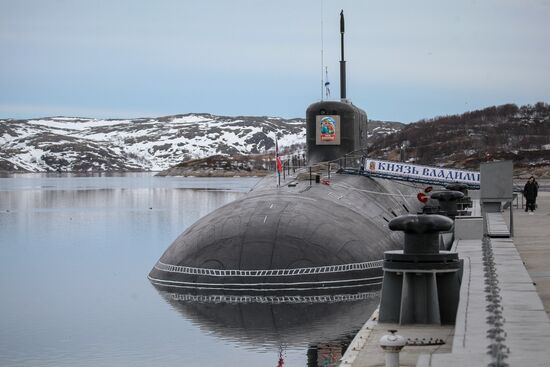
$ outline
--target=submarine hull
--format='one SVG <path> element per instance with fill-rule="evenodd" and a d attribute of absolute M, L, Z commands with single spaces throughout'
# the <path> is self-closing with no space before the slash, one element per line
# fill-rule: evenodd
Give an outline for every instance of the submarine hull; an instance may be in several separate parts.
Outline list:
<path fill-rule="evenodd" d="M 252 191 L 242 198 L 226 205 L 201 219 L 180 235 L 165 252 L 150 272 L 149 278 L 155 286 L 213 293 L 275 293 L 280 292 L 302 294 L 306 292 L 340 292 L 344 289 L 351 292 L 379 286 L 382 278 L 382 257 L 384 251 L 401 248 L 402 244 L 402 233 L 389 231 L 387 224 L 393 217 L 418 211 L 417 188 L 409 184 L 346 174 L 333 174 L 328 184 L 318 184 L 294 178 L 287 178 L 293 185 L 275 187 L 274 178 L 266 178 Z"/>

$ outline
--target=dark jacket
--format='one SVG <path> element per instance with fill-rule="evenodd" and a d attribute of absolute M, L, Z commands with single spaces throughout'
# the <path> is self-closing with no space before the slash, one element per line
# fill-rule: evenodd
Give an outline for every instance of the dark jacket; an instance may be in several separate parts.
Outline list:
<path fill-rule="evenodd" d="M 536 199 L 538 192 L 538 186 L 536 182 L 527 182 L 524 187 L 523 193 L 526 199 L 530 201 L 534 201 Z"/>

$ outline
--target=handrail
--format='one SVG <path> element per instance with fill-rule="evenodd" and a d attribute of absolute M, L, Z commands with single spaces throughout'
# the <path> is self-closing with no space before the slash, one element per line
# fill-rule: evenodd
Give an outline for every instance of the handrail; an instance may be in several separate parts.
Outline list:
<path fill-rule="evenodd" d="M 239 277 L 262 276 L 291 276 L 315 274 L 322 274 L 362 270 L 378 268 L 382 268 L 383 260 L 379 260 L 367 262 L 317 267 L 298 268 L 288 269 L 275 269 L 253 270 L 227 269 L 214 269 L 172 265 L 163 263 L 159 260 L 154 267 L 161 271 L 196 275 L 219 276 L 235 276 Z"/>

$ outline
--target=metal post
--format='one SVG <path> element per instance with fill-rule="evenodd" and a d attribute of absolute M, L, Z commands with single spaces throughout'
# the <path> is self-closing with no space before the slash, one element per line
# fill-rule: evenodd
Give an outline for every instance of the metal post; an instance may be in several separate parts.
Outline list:
<path fill-rule="evenodd" d="M 514 233 L 513 216 L 513 205 L 510 205 L 510 210 L 509 208 L 510 214 L 510 234 L 513 238 L 514 237 Z"/>
<path fill-rule="evenodd" d="M 399 367 L 400 363 L 399 352 L 405 347 L 406 343 L 405 339 L 401 336 L 394 333 L 398 330 L 387 330 L 392 334 L 382 336 L 379 342 L 381 347 L 385 352 L 385 367 Z"/>
<path fill-rule="evenodd" d="M 287 160 L 287 173 L 290 177 L 290 169 L 291 161 L 289 157 Z"/>
<path fill-rule="evenodd" d="M 522 192 L 521 199 L 521 207 L 523 210 L 524 206 L 524 195 Z"/>
<path fill-rule="evenodd" d="M 310 186 L 312 186 L 312 171 L 310 166 L 309 168 L 309 178 Z"/>
<path fill-rule="evenodd" d="M 328 166 L 328 179 L 330 179 L 330 172 L 331 164 L 329 161 Z"/>
<path fill-rule="evenodd" d="M 343 9 L 340 14 L 340 22 L 341 44 L 341 49 L 340 72 L 340 98 L 345 101 L 346 98 L 346 62 L 344 56 L 344 33 L 345 31 Z"/>

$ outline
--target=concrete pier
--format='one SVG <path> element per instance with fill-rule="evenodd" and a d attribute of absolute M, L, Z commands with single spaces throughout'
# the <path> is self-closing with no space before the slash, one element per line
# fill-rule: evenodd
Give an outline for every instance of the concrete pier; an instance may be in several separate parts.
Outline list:
<path fill-rule="evenodd" d="M 537 201 L 538 207 L 533 216 L 525 212 L 523 208 L 513 208 L 514 218 L 514 243 L 520 255 L 540 297 L 544 306 L 546 312 L 550 317 L 550 192 L 540 192 Z M 510 215 L 505 215 L 506 219 Z"/>
<path fill-rule="evenodd" d="M 364 326 L 354 341 L 353 350 L 347 352 L 342 359 L 341 367 L 384 366 L 384 355 L 379 346 L 380 337 L 393 329 L 410 341 L 440 338 L 446 344 L 434 345 L 424 345 L 412 342 L 403 349 L 400 356 L 400 366 L 439 366 L 443 367 L 462 366 L 550 366 L 550 251 L 550 192 L 539 192 L 538 208 L 532 215 L 519 208 L 513 207 L 513 237 L 509 236 L 510 215 L 508 209 L 501 213 L 492 213 L 482 219 L 489 222 L 493 238 L 461 239 L 455 242 L 455 249 L 464 261 L 464 267 L 456 325 L 404 325 L 378 323 L 375 316 Z"/>

